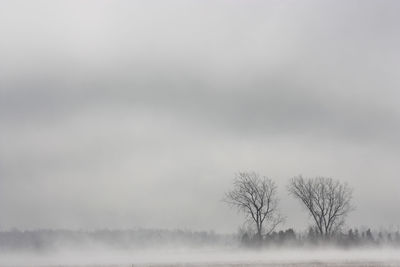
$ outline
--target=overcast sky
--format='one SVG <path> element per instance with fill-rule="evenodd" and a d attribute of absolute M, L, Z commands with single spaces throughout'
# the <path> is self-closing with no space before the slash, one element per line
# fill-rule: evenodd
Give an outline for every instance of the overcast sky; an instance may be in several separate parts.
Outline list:
<path fill-rule="evenodd" d="M 292 176 L 332 176 L 354 187 L 354 203 L 357 209 L 348 218 L 348 226 L 397 227 L 400 223 L 400 142 L 400 3 L 396 1 L 210 1 L 1 1 L 0 9 L 0 229 L 65 228 L 79 229 L 152 227 L 215 230 L 219 232 L 235 232 L 242 222 L 242 217 L 220 200 L 229 188 L 237 171 L 253 170 L 274 179 L 279 187 L 280 207 L 287 219 L 284 227 L 303 229 L 311 222 L 299 203 L 287 194 L 285 187 Z"/>

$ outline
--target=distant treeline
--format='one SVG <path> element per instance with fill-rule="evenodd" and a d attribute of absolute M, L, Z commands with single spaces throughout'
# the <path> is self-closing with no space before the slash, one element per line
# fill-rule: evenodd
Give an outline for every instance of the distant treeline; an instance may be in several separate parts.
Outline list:
<path fill-rule="evenodd" d="M 202 231 L 174 230 L 143 229 L 129 230 L 105 230 L 85 231 L 63 230 L 38 230 L 22 231 L 16 230 L 0 232 L 0 251 L 48 251 L 60 249 L 83 249 L 87 248 L 128 249 L 171 248 L 199 248 L 222 247 L 230 248 L 235 247 L 241 247 L 246 248 L 259 247 L 260 243 L 264 247 L 299 247 L 329 245 L 344 247 L 383 246 L 389 246 L 400 247 L 400 235 L 399 231 L 378 231 L 351 229 L 344 233 L 338 233 L 328 238 L 322 236 L 312 228 L 305 232 L 297 233 L 292 229 L 277 231 L 264 235 L 261 242 L 255 234 L 251 235 L 248 232 L 228 235 L 224 235 L 212 232 Z"/>
<path fill-rule="evenodd" d="M 195 248 L 207 246 L 228 246 L 236 243 L 237 237 L 234 235 L 225 235 L 217 234 L 213 232 L 201 231 L 150 229 L 120 230 L 97 230 L 93 231 L 55 230 L 45 230 L 34 230 L 24 231 L 16 230 L 0 232 L 0 251 L 20 250 L 35 251 L 42 251 L 67 248 L 75 249 L 86 248 L 142 249 L 151 248 L 177 248 L 181 247 L 190 248 Z"/>
<path fill-rule="evenodd" d="M 328 237 L 320 235 L 319 231 L 312 227 L 310 227 L 306 233 L 297 233 L 292 229 L 278 231 L 274 231 L 271 233 L 266 235 L 262 238 L 261 243 L 264 246 L 314 246 L 329 245 L 341 247 L 351 247 L 374 246 L 387 246 L 400 247 L 400 231 L 372 231 L 369 229 L 362 231 L 355 229 L 350 229 L 346 232 L 339 232 Z M 249 247 L 255 246 L 259 246 L 260 242 L 256 234 L 251 235 L 247 232 L 240 234 L 241 245 Z"/>

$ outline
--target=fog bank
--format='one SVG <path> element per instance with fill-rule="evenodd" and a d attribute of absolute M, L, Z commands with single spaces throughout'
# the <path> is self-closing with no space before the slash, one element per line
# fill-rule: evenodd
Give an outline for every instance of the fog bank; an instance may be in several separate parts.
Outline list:
<path fill-rule="evenodd" d="M 55 253 L 48 254 L 26 253 L 12 253 L 0 255 L 0 266 L 49 265 L 116 265 L 147 264 L 163 265 L 172 264 L 211 264 L 242 264 L 246 265 L 259 264 L 316 263 L 320 262 L 327 263 L 373 263 L 379 266 L 384 263 L 400 265 L 400 255 L 399 250 L 386 248 L 387 249 L 361 249 L 348 251 L 335 249 L 294 249 L 289 250 L 285 249 L 273 249 L 257 251 L 252 251 L 236 249 L 209 249 L 193 250 L 189 249 L 169 250 L 108 250 L 99 248 L 85 251 L 71 250 L 66 250 Z"/>

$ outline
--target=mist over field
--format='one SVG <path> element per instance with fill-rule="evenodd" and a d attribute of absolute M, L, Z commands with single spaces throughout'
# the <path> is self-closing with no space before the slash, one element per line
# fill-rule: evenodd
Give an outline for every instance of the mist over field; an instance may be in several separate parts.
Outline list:
<path fill-rule="evenodd" d="M 97 249 L 79 251 L 75 250 L 61 251 L 49 254 L 36 254 L 32 253 L 10 254 L 1 257 L 0 262 L 2 266 L 98 266 L 190 266 L 306 266 L 399 266 L 400 259 L 398 250 L 390 249 L 376 249 L 372 250 L 368 249 L 347 251 L 346 250 L 326 249 L 318 249 L 314 250 L 304 249 L 274 249 L 266 251 L 230 250 L 192 250 L 188 249 L 172 250 L 157 250 L 127 251 L 104 249 L 97 248 Z"/>
<path fill-rule="evenodd" d="M 399 144 L 400 128 L 400 2 L 393 0 L 346 0 L 330 1 L 308 0 L 215 0 L 127 1 L 123 0 L 53 1 L 7 1 L 0 2 L 0 265 L 50 265 L 211 264 L 351 264 L 381 266 L 385 263 L 400 266 L 400 193 L 400 148 Z"/>

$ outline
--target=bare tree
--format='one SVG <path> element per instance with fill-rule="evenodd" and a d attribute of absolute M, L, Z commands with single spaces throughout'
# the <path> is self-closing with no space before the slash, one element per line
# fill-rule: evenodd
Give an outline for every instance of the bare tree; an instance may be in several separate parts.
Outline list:
<path fill-rule="evenodd" d="M 353 209 L 351 205 L 352 193 L 352 189 L 345 183 L 341 183 L 337 180 L 330 178 L 323 177 L 309 178 L 303 178 L 302 176 L 298 176 L 291 179 L 288 189 L 290 193 L 301 201 L 306 207 L 314 221 L 317 231 L 321 236 L 328 237 L 338 231 L 344 223 L 346 215 Z"/>
<path fill-rule="evenodd" d="M 263 233 L 267 234 L 272 232 L 283 220 L 277 208 L 278 204 L 278 200 L 276 196 L 276 185 L 272 180 L 266 177 L 260 177 L 256 172 L 241 172 L 236 175 L 233 183 L 234 187 L 232 191 L 226 193 L 225 201 L 245 213 L 246 217 L 256 226 L 256 236 L 261 241 Z"/>

